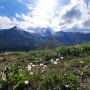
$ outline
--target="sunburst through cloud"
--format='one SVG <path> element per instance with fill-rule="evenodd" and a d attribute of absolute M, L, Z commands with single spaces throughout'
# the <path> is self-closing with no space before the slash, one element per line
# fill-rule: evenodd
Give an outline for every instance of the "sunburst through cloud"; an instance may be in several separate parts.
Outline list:
<path fill-rule="evenodd" d="M 31 27 L 49 27 L 53 29 L 55 31 L 68 31 L 81 30 L 81 28 L 84 32 L 85 28 L 88 32 L 90 28 L 89 22 L 90 20 L 90 1 L 88 0 L 67 0 L 69 1 L 65 0 L 28 0 L 26 1 L 22 0 L 18 0 L 14 1 L 10 0 L 4 1 L 6 0 L 1 0 L 0 3 L 0 19 L 1 17 L 0 23 L 0 27 L 1 29 L 8 28 L 15 26 L 15 25 L 24 29 L 28 29 L 27 30 Z M 4 24 L 5 22 L 6 24 L 6 25 Z M 8 6 L 9 4 L 9 8 Z"/>

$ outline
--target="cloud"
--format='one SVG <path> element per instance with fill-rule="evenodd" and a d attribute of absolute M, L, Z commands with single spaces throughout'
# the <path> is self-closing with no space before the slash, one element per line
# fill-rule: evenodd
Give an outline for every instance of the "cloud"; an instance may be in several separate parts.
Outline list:
<path fill-rule="evenodd" d="M 12 28 L 10 27 L 14 26 L 14 23 L 10 20 L 11 19 L 5 16 L 0 16 L 0 29 Z"/>
<path fill-rule="evenodd" d="M 50 9 L 48 13 L 48 10 L 45 10 L 41 8 L 41 4 L 37 2 L 36 3 L 35 2 L 33 6 L 33 4 L 28 4 L 26 5 L 29 10 L 28 14 L 22 14 L 24 13 L 20 14 L 16 13 L 16 18 L 20 18 L 25 22 L 29 22 L 29 27 L 33 26 L 34 27 L 47 27 L 51 26 L 52 23 L 54 18 L 53 10 Z M 43 8 L 44 8 L 44 7 L 43 6 Z M 27 26 L 27 28 L 28 28 L 28 27 Z"/>
<path fill-rule="evenodd" d="M 85 0 L 68 0 L 71 1 L 66 4 L 67 5 L 63 4 L 61 8 L 58 4 L 58 7 L 53 9 L 51 8 L 48 9 L 48 8 L 43 7 L 41 3 L 38 1 L 42 1 L 40 0 L 28 0 L 29 3 L 26 2 L 28 1 L 22 0 L 17 0 L 18 2 L 24 4 L 22 3 L 26 4 L 28 10 L 27 14 L 21 13 L 16 13 L 16 16 L 12 18 L 12 20 L 9 18 L 5 16 L 1 17 L 0 15 L 0 26 L 1 24 L 0 28 L 7 28 L 13 25 L 16 25 L 24 29 L 26 29 L 30 27 L 49 27 L 55 30 L 56 31 L 64 30 L 67 31 L 79 31 L 80 29 L 83 30 L 88 29 L 89 31 L 90 27 L 90 1 L 86 3 L 85 4 Z M 62 4 L 64 1 L 62 0 Z M 60 0 L 57 1 L 60 2 Z M 35 2 L 33 3 L 30 2 Z"/>
<path fill-rule="evenodd" d="M 26 15 L 24 15 L 21 17 L 25 20 L 23 21 L 27 21 L 33 24 L 32 25 L 32 26 L 37 27 L 50 27 L 54 29 L 55 30 L 70 30 L 74 28 L 74 27 L 79 28 L 88 28 L 84 26 L 86 25 L 85 24 L 87 20 L 90 19 L 89 17 L 90 17 L 90 15 L 87 13 L 89 13 L 90 3 L 89 1 L 88 6 L 87 8 L 87 5 L 84 0 L 71 0 L 70 3 L 69 3 L 61 8 L 57 9 L 56 11 L 50 10 L 49 11 L 49 12 L 43 10 L 40 6 L 40 4 L 36 3 L 34 7 L 31 3 L 31 5 L 28 5 L 29 10 L 31 10 L 30 14 Z"/>
<path fill-rule="evenodd" d="M 63 19 L 67 22 L 70 23 L 74 20 L 77 19 L 77 20 L 80 19 L 81 15 L 81 12 L 74 7 L 72 8 L 71 9 L 71 10 L 65 12 L 67 13 L 63 15 L 62 18 Z"/>
<path fill-rule="evenodd" d="M 58 21 L 59 23 L 58 24 L 61 30 L 70 30 L 74 28 L 74 27 L 84 29 L 82 28 L 87 28 L 85 25 L 87 24 L 89 27 L 90 22 L 89 24 L 89 21 L 87 23 L 87 19 L 88 20 L 90 20 L 90 14 L 89 16 L 88 11 L 89 13 L 87 5 L 84 0 L 78 0 L 80 1 L 76 0 L 71 0 L 71 2 L 67 5 L 63 7 L 62 8 L 59 12 L 60 12 L 59 15 Z"/>
<path fill-rule="evenodd" d="M 88 20 L 87 20 L 83 23 L 84 27 L 85 28 L 89 28 L 90 30 L 90 19 Z"/>
<path fill-rule="evenodd" d="M 22 21 L 24 20 L 20 21 L 16 18 L 12 17 L 14 18 L 11 19 L 5 16 L 0 16 L 0 29 L 7 29 L 12 27 L 17 26 L 21 28 L 26 30 L 28 26 L 29 27 L 31 24 L 31 23 L 27 21 Z"/>
<path fill-rule="evenodd" d="M 88 9 L 90 15 L 90 0 L 88 3 Z"/>

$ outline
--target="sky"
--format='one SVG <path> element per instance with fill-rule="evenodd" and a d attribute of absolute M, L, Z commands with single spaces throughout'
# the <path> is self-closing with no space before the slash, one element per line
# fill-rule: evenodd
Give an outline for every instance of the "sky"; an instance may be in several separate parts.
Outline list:
<path fill-rule="evenodd" d="M 82 31 L 86 32 L 90 31 L 90 0 L 0 0 L 0 29 L 6 29 L 10 28 L 14 26 L 17 26 L 21 28 L 26 30 L 30 30 L 31 27 L 36 28 L 38 27 L 43 28 L 47 28 L 47 27 L 51 28 L 56 31 Z"/>

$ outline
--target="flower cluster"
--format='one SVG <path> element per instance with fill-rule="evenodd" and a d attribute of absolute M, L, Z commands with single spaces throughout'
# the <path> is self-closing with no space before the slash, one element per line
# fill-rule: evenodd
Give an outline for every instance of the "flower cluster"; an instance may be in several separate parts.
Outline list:
<path fill-rule="evenodd" d="M 53 59 L 49 60 L 52 62 L 50 63 L 57 64 L 61 61 L 59 60 L 62 60 L 65 58 L 61 57 L 59 58 L 61 59 L 57 58 L 55 60 Z"/>

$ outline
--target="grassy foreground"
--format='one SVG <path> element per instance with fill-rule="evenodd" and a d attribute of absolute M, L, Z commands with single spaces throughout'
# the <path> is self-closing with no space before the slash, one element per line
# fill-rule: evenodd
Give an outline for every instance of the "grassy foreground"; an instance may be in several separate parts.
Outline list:
<path fill-rule="evenodd" d="M 57 48 L 53 50 L 35 50 L 28 52 L 10 52 L 0 53 L 0 90 L 90 90 L 90 45 L 82 44 L 84 45 L 68 46 L 62 46 Z"/>

